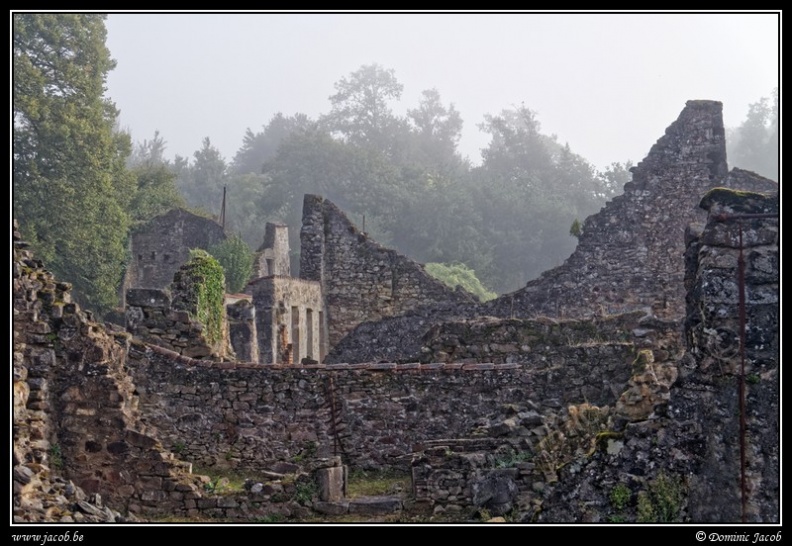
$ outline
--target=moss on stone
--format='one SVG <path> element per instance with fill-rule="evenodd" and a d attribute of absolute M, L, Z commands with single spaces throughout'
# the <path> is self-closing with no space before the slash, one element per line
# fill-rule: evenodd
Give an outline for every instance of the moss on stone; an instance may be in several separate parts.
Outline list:
<path fill-rule="evenodd" d="M 765 194 L 750 191 L 738 190 L 722 187 L 718 187 L 710 190 L 703 196 L 699 206 L 705 210 L 709 210 L 716 204 L 730 208 L 743 213 L 756 212 L 760 210 L 766 201 L 770 200 L 772 197 Z"/>

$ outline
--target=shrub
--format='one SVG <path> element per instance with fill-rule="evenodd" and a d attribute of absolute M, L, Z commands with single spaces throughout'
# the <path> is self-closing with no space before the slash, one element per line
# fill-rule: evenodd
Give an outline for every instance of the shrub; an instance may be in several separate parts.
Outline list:
<path fill-rule="evenodd" d="M 192 249 L 190 253 L 190 259 L 186 265 L 190 268 L 191 274 L 199 279 L 196 285 L 197 301 L 196 319 L 204 325 L 206 338 L 210 343 L 215 344 L 221 341 L 223 336 L 222 329 L 224 310 L 225 280 L 223 269 L 216 259 L 201 249 Z"/>
<path fill-rule="evenodd" d="M 476 276 L 474 271 L 462 263 L 456 262 L 454 263 L 429 263 L 425 264 L 425 269 L 428 274 L 452 288 L 459 286 L 477 297 L 480 301 L 485 302 L 493 299 L 497 297 L 496 293 L 487 289 Z"/>
<path fill-rule="evenodd" d="M 253 254 L 247 244 L 239 235 L 235 235 L 218 244 L 211 247 L 208 252 L 217 259 L 224 271 L 225 275 L 225 288 L 230 293 L 237 293 L 242 291 L 250 279 L 253 267 Z"/>

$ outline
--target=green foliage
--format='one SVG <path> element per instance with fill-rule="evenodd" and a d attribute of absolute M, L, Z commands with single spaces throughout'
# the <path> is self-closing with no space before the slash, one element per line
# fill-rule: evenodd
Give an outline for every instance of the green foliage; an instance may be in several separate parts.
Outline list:
<path fill-rule="evenodd" d="M 610 494 L 610 500 L 614 508 L 618 511 L 625 509 L 631 497 L 631 490 L 624 484 L 620 483 L 613 487 Z"/>
<path fill-rule="evenodd" d="M 312 500 L 318 493 L 318 488 L 315 482 L 310 481 L 296 484 L 296 491 L 293 499 L 298 503 L 306 505 L 312 502 Z"/>
<path fill-rule="evenodd" d="M 507 451 L 496 455 L 493 460 L 493 468 L 511 468 L 520 463 L 528 461 L 533 458 L 533 453 L 526 451 L 517 451 L 510 449 Z"/>
<path fill-rule="evenodd" d="M 27 240 L 31 242 L 37 254 L 57 276 L 73 283 L 80 302 L 101 312 L 115 306 L 126 253 L 125 244 L 129 222 L 125 209 L 132 191 L 133 180 L 125 171 L 125 159 L 129 151 L 129 140 L 113 132 L 117 112 L 113 103 L 104 97 L 107 75 L 115 65 L 106 46 L 105 16 L 98 14 L 68 14 L 14 13 L 13 21 L 13 211 Z"/>
<path fill-rule="evenodd" d="M 569 234 L 579 239 L 582 233 L 582 227 L 580 221 L 576 218 L 573 222 L 570 228 Z"/>
<path fill-rule="evenodd" d="M 314 441 L 310 441 L 305 443 L 303 448 L 299 452 L 291 457 L 291 461 L 295 463 L 299 463 L 305 460 L 309 460 L 315 458 L 317 453 L 318 447 L 318 443 Z"/>
<path fill-rule="evenodd" d="M 637 521 L 643 523 L 651 522 L 668 523 L 678 521 L 684 500 L 684 487 L 680 478 L 670 477 L 661 472 L 656 478 L 649 483 L 647 489 L 638 493 Z"/>
<path fill-rule="evenodd" d="M 64 461 L 62 452 L 59 444 L 51 444 L 49 451 L 49 460 L 53 468 L 62 469 L 64 465 Z"/>
<path fill-rule="evenodd" d="M 130 198 L 128 208 L 133 226 L 139 225 L 174 208 L 183 208 L 187 205 L 176 187 L 177 175 L 172 165 L 164 156 L 166 143 L 157 130 L 153 138 L 137 144 L 126 162 L 134 181 L 135 185 L 134 191 Z"/>
<path fill-rule="evenodd" d="M 458 262 L 449 264 L 439 263 L 431 263 L 425 264 L 425 270 L 432 276 L 452 288 L 459 286 L 478 297 L 480 301 L 485 302 L 497 297 L 496 293 L 487 289 L 475 275 L 475 271 L 469 268 L 464 264 Z"/>
<path fill-rule="evenodd" d="M 235 235 L 211 247 L 208 251 L 220 264 L 223 268 L 226 282 L 225 287 L 227 292 L 232 293 L 237 293 L 242 291 L 251 277 L 253 266 L 253 254 L 248 246 L 239 235 Z"/>
<path fill-rule="evenodd" d="M 340 132 L 352 144 L 372 146 L 382 151 L 387 151 L 387 142 L 397 121 L 390 108 L 389 102 L 400 98 L 404 86 L 396 80 L 394 69 L 386 69 L 376 64 L 362 66 L 347 78 L 343 78 L 335 84 L 336 93 L 330 97 L 332 111 L 324 121 L 331 130 Z"/>
<path fill-rule="evenodd" d="M 261 174 L 265 163 L 275 158 L 282 142 L 288 137 L 293 134 L 310 128 L 314 123 L 305 114 L 299 114 L 289 117 L 284 116 L 281 112 L 277 112 L 261 132 L 255 133 L 248 128 L 243 138 L 243 144 L 234 156 L 230 169 L 233 175 L 252 174 Z"/>
<path fill-rule="evenodd" d="M 404 491 L 409 491 L 411 486 L 411 476 L 407 473 L 396 469 L 374 470 L 358 469 L 351 469 L 348 476 L 347 493 L 348 498 L 354 498 L 364 496 L 393 495 L 392 494 Z"/>
<path fill-rule="evenodd" d="M 222 325 L 224 310 L 225 281 L 223 269 L 216 259 L 202 249 L 191 249 L 190 254 L 190 259 L 187 264 L 198 281 L 196 285 L 197 302 L 196 319 L 204 325 L 206 339 L 213 344 L 219 343 L 222 339 Z"/>
<path fill-rule="evenodd" d="M 175 208 L 183 208 L 185 204 L 175 185 L 176 174 L 164 164 L 158 165 L 141 165 L 133 168 L 131 172 L 136 182 L 136 190 L 129 206 L 132 221 L 132 225 L 141 225 L 155 217 Z"/>
<path fill-rule="evenodd" d="M 365 231 L 383 245 L 390 246 L 422 263 L 465 263 L 486 286 L 499 293 L 515 290 L 547 269 L 561 264 L 576 246 L 567 233 L 576 217 L 581 222 L 617 193 L 630 178 L 629 163 L 615 163 L 601 173 L 553 136 L 542 135 L 537 115 L 523 105 L 486 116 L 482 128 L 493 136 L 479 167 L 474 167 L 456 150 L 463 121 L 453 104 L 444 104 L 437 89 L 424 90 L 417 104 L 400 117 L 392 111 L 403 90 L 392 69 L 367 64 L 338 81 L 330 101 L 331 111 L 315 122 L 302 115 L 287 117 L 277 113 L 259 133 L 248 129 L 227 173 L 218 151 L 206 140 L 191 162 L 178 157 L 171 166 L 178 175 L 177 184 L 189 204 L 217 213 L 224 185 L 228 187 L 226 221 L 254 249 L 260 242 L 261 221 L 281 221 L 293 227 L 300 225 L 302 201 L 305 193 L 319 194 L 335 202 L 361 229 L 365 215 Z M 299 229 L 290 229 L 290 246 L 299 249 Z"/>
<path fill-rule="evenodd" d="M 226 183 L 226 163 L 218 149 L 212 145 L 210 140 L 207 136 L 203 140 L 201 149 L 194 153 L 192 165 L 187 159 L 176 156 L 173 167 L 177 175 L 175 184 L 190 207 L 201 208 L 215 214 L 219 213 L 222 202 L 223 187 Z"/>

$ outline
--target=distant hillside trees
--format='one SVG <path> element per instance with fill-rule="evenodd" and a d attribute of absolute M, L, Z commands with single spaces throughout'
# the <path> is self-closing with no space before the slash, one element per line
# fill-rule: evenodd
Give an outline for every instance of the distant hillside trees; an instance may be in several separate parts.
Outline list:
<path fill-rule="evenodd" d="M 486 116 L 480 127 L 493 137 L 482 153 L 482 165 L 474 167 L 457 150 L 464 121 L 452 103 L 445 102 L 436 88 L 423 91 L 417 104 L 400 117 L 394 110 L 404 91 L 393 70 L 375 64 L 363 66 L 337 82 L 329 101 L 329 112 L 313 120 L 301 114 L 286 116 L 279 112 L 256 134 L 248 128 L 229 168 L 217 170 L 212 184 L 196 176 L 200 158 L 219 157 L 205 142 L 192 163 L 177 159 L 178 185 L 188 203 L 218 213 L 222 183 L 228 187 L 226 222 L 254 249 L 262 242 L 264 221 L 283 221 L 289 225 L 294 271 L 296 267 L 303 194 L 316 192 L 332 200 L 373 238 L 421 262 L 454 263 L 475 271 L 484 284 L 500 292 L 515 290 L 546 269 L 560 264 L 572 251 L 577 240 L 568 236 L 570 223 L 596 212 L 630 180 L 629 164 L 614 164 L 602 173 L 555 137 L 543 134 L 536 114 L 524 105 Z"/>
<path fill-rule="evenodd" d="M 769 97 L 762 97 L 757 102 L 750 104 L 746 118 L 743 123 L 729 134 L 727 140 L 727 150 L 729 163 L 734 166 L 755 172 L 768 178 L 779 181 L 779 91 L 776 87 Z"/>

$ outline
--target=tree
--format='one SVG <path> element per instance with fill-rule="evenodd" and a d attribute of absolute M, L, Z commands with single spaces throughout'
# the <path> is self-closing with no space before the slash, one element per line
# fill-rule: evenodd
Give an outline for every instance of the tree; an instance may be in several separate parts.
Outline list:
<path fill-rule="evenodd" d="M 156 216 L 178 207 L 184 207 L 185 203 L 176 186 L 177 175 L 172 164 L 165 158 L 166 142 L 156 130 L 153 139 L 137 143 L 127 161 L 128 168 L 135 181 L 133 190 L 127 208 L 133 227 L 144 223 Z"/>
<path fill-rule="evenodd" d="M 410 148 L 411 156 L 414 162 L 437 175 L 446 176 L 454 176 L 460 174 L 466 166 L 464 162 L 457 152 L 457 147 L 461 134 L 463 123 L 461 116 L 452 103 L 447 107 L 442 104 L 439 92 L 435 89 L 424 90 L 418 108 L 407 110 L 407 116 L 412 126 L 412 144 Z"/>
<path fill-rule="evenodd" d="M 129 219 L 122 206 L 128 199 L 133 181 L 125 172 L 125 160 L 129 150 L 128 140 L 113 132 L 117 112 L 112 102 L 104 97 L 107 74 L 115 65 L 105 44 L 106 32 L 103 14 L 40 14 L 26 13 L 13 15 L 13 168 L 14 212 L 27 239 L 31 242 L 37 253 L 58 276 L 73 283 L 79 300 L 100 312 L 115 305 L 125 257 L 125 243 Z"/>
<path fill-rule="evenodd" d="M 288 118 L 279 112 L 264 127 L 262 132 L 254 133 L 248 128 L 244 137 L 242 146 L 235 155 L 230 168 L 231 174 L 261 174 L 264 163 L 274 158 L 282 141 L 289 136 L 297 131 L 306 130 L 315 124 L 305 115 L 299 113 Z"/>
<path fill-rule="evenodd" d="M 774 88 L 771 98 L 763 97 L 758 101 L 749 105 L 749 110 L 745 120 L 736 131 L 732 131 L 731 138 L 727 141 L 729 161 L 735 166 L 756 172 L 777 181 L 779 177 L 779 134 L 778 129 L 779 97 L 778 88 Z"/>
<path fill-rule="evenodd" d="M 247 244 L 246 244 L 239 235 L 235 235 L 208 249 L 208 253 L 214 257 L 223 268 L 225 276 L 225 288 L 228 293 L 236 293 L 241 292 L 251 277 L 253 266 L 253 254 Z"/>
<path fill-rule="evenodd" d="M 389 105 L 391 101 L 400 99 L 404 86 L 396 80 L 394 69 L 386 69 L 377 64 L 363 66 L 351 74 L 349 78 L 343 78 L 335 84 L 336 93 L 329 98 L 332 105 L 331 113 L 324 120 L 330 130 L 339 132 L 351 144 L 371 146 L 388 154 L 389 146 L 388 135 L 398 120 L 393 114 Z"/>
<path fill-rule="evenodd" d="M 191 165 L 186 159 L 177 156 L 174 168 L 177 173 L 176 185 L 186 201 L 190 206 L 200 208 L 208 212 L 215 214 L 219 213 L 222 202 L 223 187 L 226 182 L 226 164 L 219 150 L 211 144 L 209 137 L 205 137 L 202 142 L 202 147 L 194 153 L 194 160 Z"/>
<path fill-rule="evenodd" d="M 167 165 L 168 161 L 164 155 L 166 148 L 166 142 L 160 135 L 158 129 L 151 140 L 144 140 L 136 145 L 133 149 L 127 161 L 128 166 L 131 168 L 143 166 L 162 165 Z"/>

